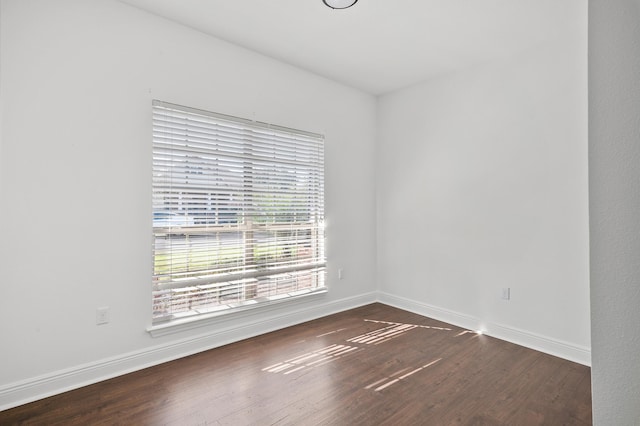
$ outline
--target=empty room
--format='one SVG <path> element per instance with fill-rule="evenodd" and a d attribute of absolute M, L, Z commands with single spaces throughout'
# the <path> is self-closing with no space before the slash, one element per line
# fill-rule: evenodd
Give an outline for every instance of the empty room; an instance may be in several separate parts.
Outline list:
<path fill-rule="evenodd" d="M 640 425 L 640 291 L 640 0 L 181 0 L 0 0 L 0 424 L 460 425 Z"/>

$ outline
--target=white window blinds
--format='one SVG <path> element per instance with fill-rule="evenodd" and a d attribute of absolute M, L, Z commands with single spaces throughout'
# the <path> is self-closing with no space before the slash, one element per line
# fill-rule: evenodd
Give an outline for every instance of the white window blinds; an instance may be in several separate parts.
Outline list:
<path fill-rule="evenodd" d="M 290 297 L 321 290 L 325 288 L 324 205 L 324 143 L 323 136 L 203 111 L 154 100 L 153 105 L 153 323 Z"/>

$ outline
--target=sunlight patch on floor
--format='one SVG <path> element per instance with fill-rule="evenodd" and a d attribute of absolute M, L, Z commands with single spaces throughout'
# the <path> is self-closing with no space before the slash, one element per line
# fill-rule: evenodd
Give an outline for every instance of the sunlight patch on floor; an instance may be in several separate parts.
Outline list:
<path fill-rule="evenodd" d="M 312 352 L 306 353 L 291 359 L 269 366 L 261 370 L 272 373 L 281 373 L 287 375 L 306 368 L 311 368 L 320 366 L 336 360 L 345 356 L 350 355 L 363 349 L 355 346 L 341 345 L 335 344 Z"/>
<path fill-rule="evenodd" d="M 261 369 L 265 372 L 287 375 L 306 369 L 318 367 L 363 350 L 368 346 L 384 343 L 417 329 L 428 329 L 444 331 L 452 331 L 452 329 L 440 327 L 366 319 L 363 321 L 384 325 L 384 327 L 345 340 L 350 344 L 335 344 L 310 352 L 306 353 Z M 365 389 L 370 389 L 375 387 L 374 391 L 380 391 L 432 365 L 441 359 L 437 360 L 415 369 L 401 376 L 409 367 L 403 369 L 391 375 L 366 386 Z M 342 328 L 315 336 L 319 338 L 336 334 L 347 329 Z M 472 332 L 465 331 L 458 334 L 457 336 Z"/>
<path fill-rule="evenodd" d="M 406 368 L 395 373 L 382 379 L 365 386 L 365 389 L 370 389 L 375 387 L 374 391 L 378 392 L 399 382 L 406 379 L 411 376 L 439 362 L 443 358 L 439 358 L 427 364 L 413 370 L 396 378 L 393 377 L 405 371 L 409 368 Z"/>

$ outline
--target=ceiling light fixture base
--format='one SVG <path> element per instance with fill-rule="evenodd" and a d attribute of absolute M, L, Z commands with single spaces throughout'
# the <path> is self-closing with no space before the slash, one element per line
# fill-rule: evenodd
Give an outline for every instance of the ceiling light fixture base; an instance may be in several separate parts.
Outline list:
<path fill-rule="evenodd" d="M 333 9 L 345 9 L 350 7 L 354 5 L 358 0 L 323 0 L 324 4 L 329 7 Z"/>

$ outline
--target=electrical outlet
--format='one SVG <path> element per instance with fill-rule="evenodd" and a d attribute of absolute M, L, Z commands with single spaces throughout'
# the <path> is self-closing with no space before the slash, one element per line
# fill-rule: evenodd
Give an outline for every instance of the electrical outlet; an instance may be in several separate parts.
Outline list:
<path fill-rule="evenodd" d="M 510 288 L 502 288 L 502 299 L 505 300 L 510 300 Z"/>
<path fill-rule="evenodd" d="M 110 318 L 109 317 L 109 307 L 101 307 L 96 309 L 96 325 L 100 325 L 109 323 Z"/>

